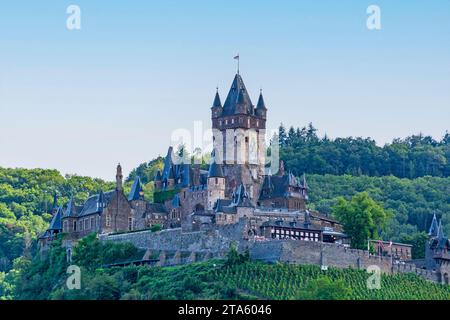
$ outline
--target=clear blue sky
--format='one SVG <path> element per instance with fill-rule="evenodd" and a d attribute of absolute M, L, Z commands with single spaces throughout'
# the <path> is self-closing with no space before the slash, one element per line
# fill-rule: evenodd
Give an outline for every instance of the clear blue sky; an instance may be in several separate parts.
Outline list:
<path fill-rule="evenodd" d="M 217 85 L 224 100 L 235 72 L 234 55 L 239 51 L 241 58 L 241 73 L 254 102 L 262 86 L 269 111 L 269 127 L 277 127 L 281 121 L 287 126 L 302 126 L 310 122 L 330 136 L 371 136 L 381 145 L 395 137 L 401 137 L 420 132 L 440 138 L 450 125 L 450 0 L 344 1 L 125 1 L 76 0 L 31 1 L 16 0 L 0 3 L 0 167 L 55 168 L 63 172 L 113 179 L 117 162 L 121 162 L 126 173 L 140 163 L 166 152 L 172 131 L 178 128 L 192 129 L 194 120 L 203 120 L 209 128 L 210 107 Z M 372 4 L 381 6 L 382 31 L 369 31 L 366 27 L 366 8 Z M 74 32 L 66 29 L 66 7 L 71 4 L 80 5 L 82 29 Z"/>

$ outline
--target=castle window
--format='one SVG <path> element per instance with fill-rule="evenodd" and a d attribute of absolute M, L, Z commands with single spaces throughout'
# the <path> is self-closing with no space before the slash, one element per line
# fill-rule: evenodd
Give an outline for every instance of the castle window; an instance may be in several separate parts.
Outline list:
<path fill-rule="evenodd" d="M 225 122 L 226 125 L 228 125 L 228 119 L 226 119 Z"/>
<path fill-rule="evenodd" d="M 220 127 L 222 125 L 222 121 L 220 119 L 219 123 Z"/>
<path fill-rule="evenodd" d="M 215 184 L 218 185 L 218 178 L 216 176 L 215 180 Z"/>
<path fill-rule="evenodd" d="M 235 123 L 235 119 L 233 118 L 231 121 L 232 125 L 233 124 Z"/>
<path fill-rule="evenodd" d="M 241 123 L 243 123 L 243 118 L 241 116 L 239 119 L 239 123 L 243 124 Z"/>
<path fill-rule="evenodd" d="M 75 221 L 73 221 L 73 230 L 74 232 L 77 231 L 77 222 Z"/>

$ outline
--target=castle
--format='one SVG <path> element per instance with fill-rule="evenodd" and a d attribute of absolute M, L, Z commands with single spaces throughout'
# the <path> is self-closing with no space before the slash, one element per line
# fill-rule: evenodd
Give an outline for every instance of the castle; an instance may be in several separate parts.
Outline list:
<path fill-rule="evenodd" d="M 65 208 L 56 206 L 56 196 L 52 210 L 53 218 L 47 231 L 38 238 L 42 251 L 60 233 L 64 234 L 64 242 L 68 248 L 79 239 L 94 232 L 107 239 L 127 239 L 126 233 L 140 233 L 150 237 L 140 246 L 148 248 L 158 243 L 162 251 L 161 239 L 154 241 L 148 230 L 156 225 L 162 226 L 161 238 L 169 237 L 168 242 L 174 243 L 174 237 L 189 238 L 176 250 L 199 248 L 200 252 L 211 252 L 213 247 L 222 252 L 221 244 L 232 238 L 247 246 L 248 241 L 259 242 L 256 247 L 268 247 L 271 241 L 299 241 L 334 245 L 348 249 L 350 239 L 343 233 L 342 226 L 338 221 L 326 215 L 307 209 L 309 187 L 305 175 L 300 179 L 286 171 L 282 162 L 274 172 L 267 169 L 265 136 L 266 132 L 267 108 L 261 91 L 257 103 L 253 105 L 241 75 L 236 73 L 227 96 L 223 105 L 217 90 L 212 104 L 211 111 L 213 134 L 213 151 L 208 170 L 202 170 L 201 166 L 179 158 L 170 147 L 164 160 L 163 169 L 156 174 L 154 182 L 154 202 L 145 201 L 141 182 L 139 178 L 135 180 L 128 195 L 124 194 L 122 168 L 118 164 L 116 175 L 116 186 L 114 190 L 93 195 L 83 205 L 77 205 L 72 198 Z M 449 255 L 450 244 L 434 216 L 430 243 L 427 247 L 427 258 L 422 267 L 429 270 L 440 270 L 444 282 L 448 283 Z M 229 237 L 230 231 L 240 229 L 234 235 Z"/>

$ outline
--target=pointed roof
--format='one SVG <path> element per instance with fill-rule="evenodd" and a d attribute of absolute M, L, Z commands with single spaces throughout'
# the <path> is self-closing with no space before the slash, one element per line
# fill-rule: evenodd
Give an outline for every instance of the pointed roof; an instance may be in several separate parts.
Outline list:
<path fill-rule="evenodd" d="M 129 195 L 128 197 L 128 201 L 138 200 L 142 200 L 143 196 L 142 198 L 143 191 L 142 184 L 139 176 L 134 181 Z"/>
<path fill-rule="evenodd" d="M 213 149 L 212 155 L 211 162 L 208 173 L 208 178 L 216 177 L 221 178 L 225 177 L 224 176 L 223 172 L 222 167 L 221 165 L 217 163 L 215 153 L 216 155 L 216 151 L 214 150 Z"/>
<path fill-rule="evenodd" d="M 259 98 L 257 104 L 257 109 L 267 109 L 265 105 L 264 98 L 263 99 L 262 89 L 260 92 Z"/>
<path fill-rule="evenodd" d="M 305 189 L 309 189 L 306 178 L 306 173 L 304 173 L 303 176 L 303 188 Z"/>
<path fill-rule="evenodd" d="M 218 89 L 217 89 L 213 103 L 212 108 L 217 107 L 222 108 L 222 104 L 221 101 L 218 91 Z"/>
<path fill-rule="evenodd" d="M 61 217 L 62 219 L 62 207 L 58 207 L 56 214 L 53 217 L 51 221 L 50 226 L 48 230 L 52 230 L 57 231 L 62 230 Z"/>
<path fill-rule="evenodd" d="M 164 161 L 164 166 L 162 174 L 162 180 L 168 179 L 171 169 L 173 163 L 172 156 L 173 151 L 173 147 L 169 147 L 167 154 Z"/>
<path fill-rule="evenodd" d="M 239 74 L 236 74 L 233 81 L 223 107 L 223 115 L 231 115 L 235 114 L 237 104 L 241 104 L 246 105 L 244 109 L 248 114 L 252 114 L 253 105 L 249 96 L 242 78 Z"/>
<path fill-rule="evenodd" d="M 72 195 L 67 205 L 67 207 L 64 213 L 64 217 L 76 217 L 77 215 L 75 203 L 73 196 Z"/>
<path fill-rule="evenodd" d="M 244 184 L 240 184 L 233 194 L 233 203 L 231 203 L 235 206 L 242 207 L 253 207 L 253 206 L 250 201 L 246 188 Z"/>
<path fill-rule="evenodd" d="M 429 236 L 433 236 L 434 237 L 438 235 L 438 228 L 439 228 L 436 216 L 434 213 L 432 221 L 428 234 Z"/>

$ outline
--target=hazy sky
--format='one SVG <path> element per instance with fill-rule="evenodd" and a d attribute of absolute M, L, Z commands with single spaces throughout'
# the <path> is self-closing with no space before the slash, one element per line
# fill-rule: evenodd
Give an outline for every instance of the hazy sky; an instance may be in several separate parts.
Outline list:
<path fill-rule="evenodd" d="M 173 131 L 180 128 L 192 130 L 194 121 L 203 120 L 205 128 L 210 126 L 210 108 L 217 85 L 223 102 L 236 70 L 234 55 L 239 51 L 241 58 L 241 73 L 255 105 L 261 86 L 268 106 L 269 128 L 277 127 L 281 121 L 287 126 L 303 126 L 310 122 L 330 136 L 371 136 L 381 145 L 395 137 L 401 137 L 420 132 L 440 138 L 450 125 L 450 0 L 414 1 L 410 0 L 382 1 L 297 1 L 123 1 L 77 0 L 31 1 L 16 0 L 0 3 L 0 167 L 55 168 L 63 172 L 113 179 L 117 162 L 121 162 L 126 173 L 139 164 L 166 152 Z M 66 27 L 66 9 L 71 3 L 81 7 L 81 30 L 69 31 Z M 371 31 L 366 28 L 367 7 L 373 4 L 380 6 L 382 30 Z"/>

